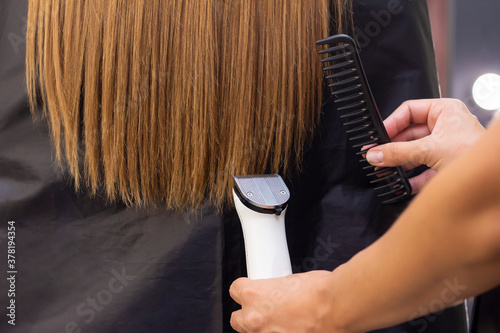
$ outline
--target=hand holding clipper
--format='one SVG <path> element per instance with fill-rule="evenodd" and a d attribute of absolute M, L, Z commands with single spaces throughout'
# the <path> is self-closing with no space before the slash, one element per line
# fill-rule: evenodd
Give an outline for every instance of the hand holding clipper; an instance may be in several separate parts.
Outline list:
<path fill-rule="evenodd" d="M 291 266 L 286 237 L 284 220 L 288 201 L 290 197 L 290 193 L 280 175 L 255 175 L 251 176 L 234 176 L 236 186 L 232 189 L 236 208 L 242 227 L 244 238 L 248 278 L 255 279 L 276 278 L 292 274 Z"/>

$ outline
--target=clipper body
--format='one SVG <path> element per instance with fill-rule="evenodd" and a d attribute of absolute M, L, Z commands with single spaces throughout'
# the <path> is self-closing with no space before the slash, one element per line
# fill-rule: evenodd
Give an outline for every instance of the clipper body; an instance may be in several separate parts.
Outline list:
<path fill-rule="evenodd" d="M 242 227 L 244 237 L 248 278 L 255 279 L 275 278 L 292 274 L 291 264 L 288 250 L 284 220 L 288 201 L 290 197 L 289 190 L 279 175 L 258 175 L 254 176 L 234 176 L 236 184 L 233 190 L 235 205 Z"/>

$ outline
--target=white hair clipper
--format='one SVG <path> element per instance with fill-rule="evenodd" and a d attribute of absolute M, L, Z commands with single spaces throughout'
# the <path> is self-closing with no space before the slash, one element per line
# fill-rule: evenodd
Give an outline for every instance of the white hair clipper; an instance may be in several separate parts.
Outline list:
<path fill-rule="evenodd" d="M 236 183 L 233 189 L 234 202 L 242 227 L 244 239 L 246 256 L 247 271 L 249 279 L 258 279 L 275 278 L 293 274 L 287 244 L 284 221 L 288 201 L 290 197 L 290 192 L 281 177 L 276 174 L 274 175 L 233 176 Z"/>

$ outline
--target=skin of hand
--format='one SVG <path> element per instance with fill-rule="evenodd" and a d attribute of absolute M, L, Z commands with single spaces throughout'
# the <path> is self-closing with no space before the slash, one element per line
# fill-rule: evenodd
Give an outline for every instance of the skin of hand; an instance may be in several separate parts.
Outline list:
<path fill-rule="evenodd" d="M 500 160 L 495 152 L 500 151 L 500 120 L 497 120 L 473 147 L 456 158 L 426 186 L 387 232 L 373 244 L 333 271 L 314 271 L 275 279 L 259 280 L 237 279 L 230 288 L 230 295 L 242 306 L 242 310 L 234 312 L 230 324 L 239 332 L 331 332 L 350 333 L 365 332 L 407 321 L 420 322 L 416 319 L 430 313 L 440 311 L 462 300 L 486 291 L 500 284 L 500 178 L 498 174 Z"/>
<path fill-rule="evenodd" d="M 414 194 L 419 192 L 424 185 L 434 176 L 436 172 L 445 166 L 452 160 L 475 143 L 485 132 L 484 128 L 461 101 L 454 99 L 425 99 L 406 101 L 391 114 L 384 122 L 388 134 L 392 143 L 376 146 L 369 150 L 366 156 L 369 163 L 378 167 L 398 166 L 402 164 L 405 171 L 424 164 L 431 168 L 417 176 L 410 179 L 410 183 Z"/>
<path fill-rule="evenodd" d="M 281 278 L 257 280 L 251 280 L 247 278 L 240 278 L 233 282 L 230 288 L 230 295 L 238 303 L 242 305 L 242 309 L 234 312 L 231 317 L 231 325 L 237 332 L 266 333 L 276 333 L 281 332 L 285 333 L 302 332 L 324 332 L 326 328 L 334 327 L 333 317 L 330 307 L 333 302 L 328 298 L 332 295 L 328 291 L 331 275 L 330 271 L 312 271 L 307 273 L 295 274 Z M 340 329 L 334 332 L 342 332 Z"/>

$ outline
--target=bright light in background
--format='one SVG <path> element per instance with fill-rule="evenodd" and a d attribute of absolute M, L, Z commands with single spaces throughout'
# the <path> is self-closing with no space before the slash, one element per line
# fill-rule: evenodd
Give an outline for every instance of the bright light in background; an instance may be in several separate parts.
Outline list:
<path fill-rule="evenodd" d="M 476 80 L 473 86 L 472 91 L 473 98 L 477 105 L 486 110 L 496 110 L 500 108 L 500 75 L 492 73 L 488 73 L 481 76 Z"/>

